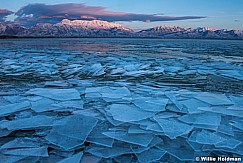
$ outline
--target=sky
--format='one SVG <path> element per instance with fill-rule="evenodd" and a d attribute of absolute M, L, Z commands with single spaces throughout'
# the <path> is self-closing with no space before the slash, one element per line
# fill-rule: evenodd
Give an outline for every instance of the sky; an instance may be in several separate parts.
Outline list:
<path fill-rule="evenodd" d="M 41 2 L 38 0 L 2 0 L 0 4 L 0 22 L 10 23 L 14 23 L 29 27 L 34 25 L 37 23 L 57 23 L 64 19 L 77 20 L 75 19 L 84 20 L 92 20 L 96 19 L 119 23 L 134 30 L 140 30 L 162 25 L 178 26 L 183 27 L 205 27 L 225 29 L 239 29 L 243 30 L 243 0 L 68 0 L 42 0 Z"/>

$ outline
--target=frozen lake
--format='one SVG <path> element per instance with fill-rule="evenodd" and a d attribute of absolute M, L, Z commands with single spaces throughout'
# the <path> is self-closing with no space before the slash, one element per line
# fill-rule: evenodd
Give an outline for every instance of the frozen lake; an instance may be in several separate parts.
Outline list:
<path fill-rule="evenodd" d="M 0 162 L 69 162 L 139 162 L 143 163 L 152 162 L 170 162 L 195 161 L 195 157 L 206 156 L 216 157 L 243 158 L 243 41 L 227 40 L 168 40 L 146 39 L 78 39 L 0 39 Z"/>

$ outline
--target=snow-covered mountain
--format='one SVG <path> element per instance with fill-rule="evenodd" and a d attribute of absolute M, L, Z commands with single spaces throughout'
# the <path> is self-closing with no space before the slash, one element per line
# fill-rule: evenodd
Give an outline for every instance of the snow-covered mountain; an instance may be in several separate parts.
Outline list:
<path fill-rule="evenodd" d="M 21 32 L 25 30 L 25 28 L 15 24 L 8 24 L 0 23 L 0 36 L 14 36 Z"/>
<path fill-rule="evenodd" d="M 46 23 L 38 24 L 36 25 L 31 28 L 26 28 L 22 30 L 18 30 L 14 33 L 12 32 L 8 32 L 4 29 L 9 28 L 14 25 L 8 24 L 1 24 L 0 29 L 0 35 L 10 36 L 27 37 L 123 37 L 130 36 L 132 32 L 134 31 L 130 29 L 123 26 L 119 24 L 98 20 L 87 21 L 85 20 L 76 20 L 72 21 L 65 19 L 60 22 L 61 23 L 54 24 L 50 24 Z"/>
<path fill-rule="evenodd" d="M 202 27 L 198 28 L 184 28 L 176 26 L 160 26 L 136 32 L 130 29 L 119 24 L 109 22 L 100 20 L 94 20 L 90 21 L 84 20 L 73 20 L 63 19 L 60 23 L 54 24 L 49 24 L 45 23 L 36 25 L 30 28 L 25 28 L 18 25 L 10 24 L 6 24 L 0 23 L 0 36 L 5 36 L 28 37 L 148 37 L 171 38 L 199 38 L 222 39 L 243 39 L 243 30 L 236 30 L 218 29 Z"/>
<path fill-rule="evenodd" d="M 196 28 L 183 28 L 176 26 L 160 26 L 152 28 L 145 30 L 143 30 L 138 32 L 139 36 L 144 37 L 153 37 L 172 38 L 203 38 L 222 39 L 243 39 L 243 31 L 239 30 L 235 30 L 219 29 L 202 27 Z"/>

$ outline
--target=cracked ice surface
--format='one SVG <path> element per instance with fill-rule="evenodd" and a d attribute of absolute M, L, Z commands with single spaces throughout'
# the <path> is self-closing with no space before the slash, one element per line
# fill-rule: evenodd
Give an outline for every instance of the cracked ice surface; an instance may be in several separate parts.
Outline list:
<path fill-rule="evenodd" d="M 243 157 L 243 63 L 242 42 L 234 41 L 180 40 L 141 40 L 127 39 L 111 40 L 102 39 L 98 40 L 88 39 L 81 40 L 73 39 L 55 39 L 51 41 L 43 39 L 26 40 L 1 40 L 0 51 L 0 162 L 123 162 L 192 162 L 198 156 L 206 156 Z"/>

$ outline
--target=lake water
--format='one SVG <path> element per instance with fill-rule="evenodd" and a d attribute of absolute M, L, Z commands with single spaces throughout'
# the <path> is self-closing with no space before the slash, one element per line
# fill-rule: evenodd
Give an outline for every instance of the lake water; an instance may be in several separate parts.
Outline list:
<path fill-rule="evenodd" d="M 28 161 L 55 162 L 70 159 L 74 162 L 100 161 L 109 162 L 134 162 L 165 161 L 169 162 L 186 161 L 195 161 L 195 157 L 206 156 L 216 157 L 221 156 L 242 158 L 243 146 L 243 41 L 229 40 L 171 40 L 149 39 L 76 39 L 66 39 L 4 39 L 0 40 L 0 144 L 0 162 Z M 20 146 L 19 142 L 23 142 Z"/>

